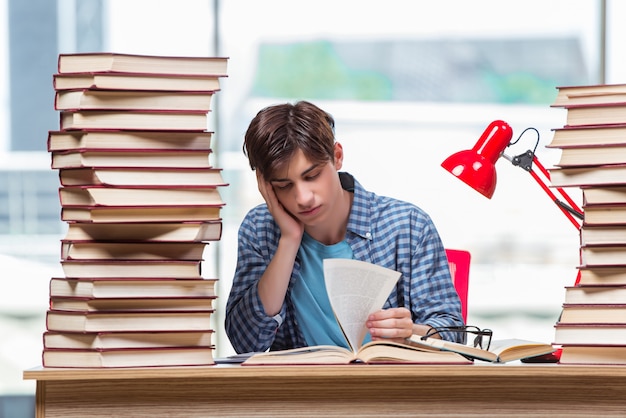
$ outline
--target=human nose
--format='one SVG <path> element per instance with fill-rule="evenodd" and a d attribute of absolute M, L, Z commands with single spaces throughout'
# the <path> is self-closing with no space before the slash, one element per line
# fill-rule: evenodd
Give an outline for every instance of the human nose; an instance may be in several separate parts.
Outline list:
<path fill-rule="evenodd" d="M 306 183 L 297 183 L 295 189 L 295 198 L 296 202 L 299 206 L 306 207 L 310 206 L 313 199 L 314 194 L 311 186 Z"/>

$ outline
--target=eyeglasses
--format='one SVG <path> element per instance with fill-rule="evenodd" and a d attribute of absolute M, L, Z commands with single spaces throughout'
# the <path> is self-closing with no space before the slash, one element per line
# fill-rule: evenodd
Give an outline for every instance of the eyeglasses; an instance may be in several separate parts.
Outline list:
<path fill-rule="evenodd" d="M 455 332 L 475 335 L 473 342 L 473 347 L 478 347 L 485 350 L 489 350 L 493 334 L 492 329 L 481 329 L 475 326 L 459 326 L 455 327 L 447 327 L 433 328 L 425 335 L 420 338 L 425 341 L 428 338 L 441 333 L 442 332 Z"/>

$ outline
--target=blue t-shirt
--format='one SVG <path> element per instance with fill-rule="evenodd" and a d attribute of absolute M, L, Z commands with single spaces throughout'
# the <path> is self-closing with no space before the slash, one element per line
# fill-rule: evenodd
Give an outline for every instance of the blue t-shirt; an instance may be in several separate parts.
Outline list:
<path fill-rule="evenodd" d="M 330 301 L 327 294 L 323 272 L 323 260 L 327 258 L 342 258 L 353 259 L 352 249 L 345 240 L 333 245 L 325 245 L 314 239 L 309 234 L 304 233 L 298 253 L 301 264 L 300 278 L 295 282 L 291 295 L 295 309 L 295 313 L 301 331 L 308 345 L 329 345 L 340 346 L 348 348 L 347 342 L 334 316 Z"/>

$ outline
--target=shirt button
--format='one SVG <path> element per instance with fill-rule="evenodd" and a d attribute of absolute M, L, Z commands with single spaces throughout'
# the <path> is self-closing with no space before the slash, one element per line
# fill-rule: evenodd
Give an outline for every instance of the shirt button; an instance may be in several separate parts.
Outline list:
<path fill-rule="evenodd" d="M 372 234 L 369 232 L 365 234 L 365 237 L 370 240 L 372 239 Z"/>

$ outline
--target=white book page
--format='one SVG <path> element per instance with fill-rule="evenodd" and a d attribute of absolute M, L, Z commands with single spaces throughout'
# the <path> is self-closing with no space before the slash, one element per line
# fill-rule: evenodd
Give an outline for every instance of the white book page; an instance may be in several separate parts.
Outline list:
<path fill-rule="evenodd" d="M 381 309 L 401 275 L 399 272 L 366 262 L 350 259 L 324 259 L 324 277 L 328 295 L 335 315 L 346 337 L 351 348 L 355 351 L 359 349 L 367 332 L 366 321 L 370 314 Z"/>

